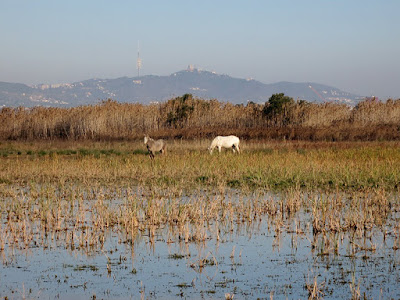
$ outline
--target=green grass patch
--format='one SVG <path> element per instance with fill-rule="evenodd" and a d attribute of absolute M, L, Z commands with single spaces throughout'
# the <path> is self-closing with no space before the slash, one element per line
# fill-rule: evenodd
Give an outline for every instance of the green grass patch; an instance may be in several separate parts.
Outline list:
<path fill-rule="evenodd" d="M 140 149 L 136 149 L 131 152 L 135 155 L 148 155 L 148 151 L 146 150 Z"/>
<path fill-rule="evenodd" d="M 74 271 L 97 271 L 99 270 L 98 267 L 97 267 L 93 265 L 78 265 L 73 268 Z"/>

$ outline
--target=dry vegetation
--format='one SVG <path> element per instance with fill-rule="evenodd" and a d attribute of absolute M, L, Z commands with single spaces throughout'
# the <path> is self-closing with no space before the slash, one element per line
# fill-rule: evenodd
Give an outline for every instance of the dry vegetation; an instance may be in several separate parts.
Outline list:
<path fill-rule="evenodd" d="M 202 138 L 216 135 L 235 134 L 244 139 L 258 138 L 319 141 L 396 140 L 400 139 L 400 100 L 383 102 L 375 101 L 363 101 L 353 108 L 343 104 L 326 103 L 315 104 L 304 101 L 293 101 L 286 103 L 276 111 L 268 109 L 271 103 L 260 104 L 234 105 L 213 100 L 194 99 L 190 93 L 163 103 L 146 105 L 120 103 L 110 100 L 94 105 L 71 108 L 51 108 L 37 107 L 32 109 L 18 108 L 1 108 L 0 113 L 0 140 L 37 139 L 98 140 L 114 140 L 142 138 L 145 132 L 155 137 L 172 138 Z"/>

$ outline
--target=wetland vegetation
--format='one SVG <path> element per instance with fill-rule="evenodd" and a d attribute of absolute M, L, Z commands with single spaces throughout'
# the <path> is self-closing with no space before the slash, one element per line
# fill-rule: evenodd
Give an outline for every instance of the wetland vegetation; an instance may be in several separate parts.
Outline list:
<path fill-rule="evenodd" d="M 5 107 L 0 110 L 0 140 L 54 140 L 58 139 L 69 140 L 123 140 L 142 139 L 145 133 L 156 139 L 160 138 L 209 139 L 219 135 L 236 135 L 242 139 L 295 140 L 318 141 L 355 141 L 400 140 L 400 99 L 383 102 L 373 99 L 360 102 L 355 108 L 345 104 L 329 103 L 311 103 L 304 100 L 295 100 L 282 94 L 274 94 L 264 105 L 250 102 L 245 105 L 235 105 L 214 100 L 206 100 L 195 98 L 190 93 L 164 102 L 147 105 L 136 103 L 119 103 L 110 99 L 99 104 L 68 108 L 35 107 L 30 109 Z"/>
<path fill-rule="evenodd" d="M 169 140 L 167 156 L 156 155 L 155 160 L 150 160 L 141 139 L 136 141 L 95 142 L 91 141 L 3 141 L 0 145 L 0 217 L 1 294 L 9 298 L 66 298 L 70 297 L 163 299 L 172 297 L 209 298 L 353 298 L 399 298 L 400 201 L 398 195 L 400 176 L 400 150 L 398 142 L 368 142 L 242 141 L 242 153 L 238 155 L 228 151 L 212 156 L 207 151 L 210 140 Z"/>
<path fill-rule="evenodd" d="M 287 298 L 332 299 L 400 299 L 399 255 L 400 245 L 400 130 L 400 100 L 364 101 L 352 108 L 342 104 L 318 104 L 292 99 L 281 94 L 273 95 L 266 104 L 233 105 L 212 100 L 195 99 L 188 94 L 165 102 L 148 105 L 118 103 L 110 99 L 96 105 L 71 108 L 1 108 L 0 113 L 0 267 L 0 295 L 5 299 L 27 298 L 158 299 L 183 298 L 206 299 L 275 299 Z M 207 150 L 214 136 L 234 134 L 240 137 L 241 155 L 229 151 L 211 156 Z M 144 133 L 167 140 L 167 153 L 150 160 L 143 142 Z"/>

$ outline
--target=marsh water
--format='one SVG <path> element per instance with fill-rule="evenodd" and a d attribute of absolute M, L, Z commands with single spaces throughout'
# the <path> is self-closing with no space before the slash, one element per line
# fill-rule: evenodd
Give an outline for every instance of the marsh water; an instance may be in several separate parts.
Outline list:
<path fill-rule="evenodd" d="M 310 297 L 329 299 L 367 298 L 372 299 L 400 299 L 400 293 L 400 213 L 398 200 L 393 200 L 385 219 L 379 225 L 373 224 L 363 230 L 315 230 L 313 211 L 304 205 L 292 213 L 278 213 L 271 214 L 255 213 L 249 218 L 206 220 L 199 229 L 189 222 L 183 226 L 189 234 L 173 225 L 159 224 L 153 227 L 139 227 L 135 235 L 128 234 L 119 224 L 110 225 L 101 232 L 101 243 L 78 242 L 77 233 L 73 243 L 66 228 L 59 230 L 43 229 L 43 221 L 34 221 L 21 229 L 29 227 L 32 236 L 24 246 L 14 239 L 22 238 L 10 233 L 10 218 L 4 206 L 1 215 L 1 228 L 3 248 L 0 252 L 0 296 L 9 299 L 29 298 L 46 299 L 164 299 L 179 298 L 190 299 L 304 299 Z M 95 210 L 90 209 L 99 200 L 93 199 L 82 199 L 85 206 L 86 231 L 90 231 Z M 109 209 L 123 209 L 126 204 L 123 199 L 102 199 Z M 242 197 L 242 201 L 250 201 L 251 195 L 241 196 L 239 191 L 228 191 L 231 198 Z M 269 194 L 264 196 L 276 201 L 286 196 Z M 194 230 L 203 232 L 203 239 L 194 239 Z M 306 194 L 301 201 L 308 201 Z M 183 195 L 181 201 L 188 201 Z M 16 225 L 22 219 L 13 221 Z"/>

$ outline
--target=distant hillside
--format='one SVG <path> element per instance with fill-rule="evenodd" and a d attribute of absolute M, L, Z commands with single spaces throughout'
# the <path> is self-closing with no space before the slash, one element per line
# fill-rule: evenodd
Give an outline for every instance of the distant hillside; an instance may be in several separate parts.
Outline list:
<path fill-rule="evenodd" d="M 275 93 L 283 93 L 295 99 L 301 99 L 313 102 L 339 102 L 354 105 L 363 97 L 342 91 L 336 88 L 316 83 L 303 83 L 281 82 L 270 84 L 265 84 L 255 80 L 234 78 L 227 75 L 221 75 L 211 72 L 194 69 L 189 69 L 174 73 L 168 76 L 157 76 L 151 75 L 131 78 L 125 77 L 114 79 L 92 79 L 79 82 L 63 84 L 29 86 L 22 84 L 0 82 L 0 106 L 16 107 L 21 106 L 30 107 L 39 105 L 44 106 L 71 107 L 97 103 L 102 100 L 111 99 L 121 102 L 136 102 L 146 104 L 157 101 L 164 101 L 174 97 L 189 93 L 204 99 L 216 99 L 223 102 L 230 102 L 236 104 L 251 102 L 264 103 Z"/>

